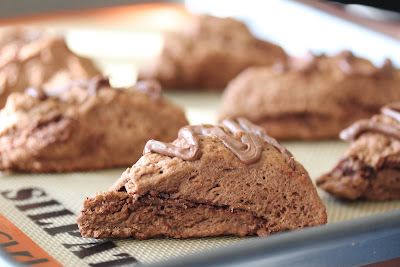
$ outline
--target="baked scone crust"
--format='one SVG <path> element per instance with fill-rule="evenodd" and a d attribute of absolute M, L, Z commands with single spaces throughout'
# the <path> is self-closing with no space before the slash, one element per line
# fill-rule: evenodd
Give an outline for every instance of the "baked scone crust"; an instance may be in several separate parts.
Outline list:
<path fill-rule="evenodd" d="M 330 172 L 321 176 L 317 181 L 317 185 L 328 192 L 338 197 L 353 200 L 359 199 L 378 200 L 383 200 L 400 199 L 400 121 L 386 114 L 374 115 L 370 120 L 365 120 L 359 121 L 342 132 L 341 136 L 345 139 L 352 142 L 343 157 Z M 383 124 L 383 129 L 390 129 L 395 135 L 385 133 L 378 130 Z M 396 113 L 400 114 L 397 109 Z M 400 107 L 396 103 L 395 106 Z M 371 128 L 365 128 L 367 126 Z"/>
<path fill-rule="evenodd" d="M 244 23 L 231 18 L 219 18 L 206 15 L 196 16 L 179 32 L 170 33 L 165 35 L 163 48 L 161 54 L 152 62 L 140 70 L 139 74 L 139 78 L 143 79 L 150 78 L 158 80 L 165 88 L 178 89 L 190 89 L 203 88 L 221 90 L 226 86 L 229 81 L 247 67 L 254 66 L 271 65 L 276 61 L 286 58 L 286 54 L 282 48 L 271 43 L 257 39 L 250 32 Z"/>
<path fill-rule="evenodd" d="M 41 87 L 47 90 L 61 85 L 74 79 L 81 78 L 91 78 L 101 73 L 91 60 L 77 55 L 70 50 L 63 39 L 47 36 L 36 31 L 27 31 L 12 28 L 4 32 L 0 39 L 0 109 L 5 105 L 8 95 L 14 92 L 22 92 L 29 87 Z"/>
<path fill-rule="evenodd" d="M 221 119 L 232 118 L 240 116 L 245 117 L 264 127 L 271 136 L 281 140 L 289 140 L 294 139 L 305 140 L 328 139 L 337 138 L 339 132 L 358 119 L 370 117 L 378 112 L 380 107 L 393 101 L 400 100 L 400 72 L 391 65 L 390 61 L 386 61 L 383 67 L 377 68 L 368 60 L 356 57 L 348 51 L 344 51 L 331 58 L 325 55 L 317 56 L 310 54 L 303 58 L 294 58 L 286 62 L 279 63 L 271 67 L 259 67 L 249 68 L 231 81 L 224 92 L 222 100 L 222 106 L 219 117 Z"/>
<path fill-rule="evenodd" d="M 327 219 L 324 205 L 318 196 L 306 170 L 297 162 L 287 158 L 274 146 L 266 142 L 262 142 L 262 150 L 259 160 L 247 165 L 218 137 L 212 135 L 208 136 L 199 134 L 199 148 L 201 152 L 198 159 L 186 160 L 179 157 L 167 156 L 152 152 L 148 152 L 134 165 L 126 170 L 118 181 L 107 192 L 99 192 L 84 201 L 78 221 L 80 231 L 84 237 L 104 238 L 113 237 L 131 237 L 142 239 L 162 236 L 163 237 L 183 238 L 225 235 L 257 235 L 262 236 L 277 232 L 324 224 Z M 171 144 L 177 147 L 186 147 L 187 143 L 180 137 Z M 243 132 L 239 131 L 233 134 L 228 135 L 238 141 L 243 140 Z M 206 125 L 207 130 L 212 126 Z"/>
<path fill-rule="evenodd" d="M 22 46 L 26 44 L 37 40 L 41 38 L 45 35 L 43 31 L 37 28 L 25 27 L 15 27 L 9 26 L 11 27 L 4 27 L 0 28 L 0 47 L 3 47 L 7 45 L 11 44 L 19 46 Z"/>
<path fill-rule="evenodd" d="M 78 80 L 69 84 L 58 93 L 52 92 L 56 95 L 42 98 L 32 92 L 11 94 L 4 109 L 0 111 L 0 170 L 9 170 L 43 172 L 89 170 L 108 168 L 120 166 L 128 166 L 140 158 L 144 147 L 149 138 L 156 138 L 167 141 L 173 140 L 180 127 L 187 124 L 183 110 L 155 93 L 153 89 L 159 85 L 152 82 L 142 82 L 129 89 L 119 89 L 111 88 L 107 80 L 96 78 L 90 80 Z M 145 88 L 149 89 L 147 94 L 143 92 Z"/>

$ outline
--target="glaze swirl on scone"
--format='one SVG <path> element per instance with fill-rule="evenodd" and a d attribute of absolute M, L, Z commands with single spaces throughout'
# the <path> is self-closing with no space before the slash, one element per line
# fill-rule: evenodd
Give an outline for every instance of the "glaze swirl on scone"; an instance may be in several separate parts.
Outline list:
<path fill-rule="evenodd" d="M 192 125 L 181 128 L 178 134 L 178 139 L 183 139 L 189 145 L 186 147 L 180 147 L 173 144 L 152 140 L 148 141 L 145 147 L 144 153 L 153 152 L 159 153 L 165 155 L 178 157 L 187 160 L 196 160 L 200 158 L 201 154 L 199 142 L 199 135 L 208 136 L 214 136 L 220 139 L 226 147 L 230 149 L 241 161 L 247 164 L 253 163 L 259 160 L 261 156 L 262 146 L 259 136 L 266 142 L 273 146 L 281 152 L 288 163 L 292 168 L 295 168 L 293 155 L 281 145 L 273 138 L 267 135 L 263 129 L 247 120 L 242 118 L 238 118 L 237 121 L 233 120 L 223 120 L 220 126 L 202 125 Z M 241 140 L 239 141 L 230 135 L 240 135 Z"/>
<path fill-rule="evenodd" d="M 358 199 L 381 200 L 396 199 L 400 199 L 400 113 L 399 111 L 400 103 L 394 103 L 386 106 L 381 109 L 381 114 L 373 116 L 371 119 L 358 121 L 348 128 L 342 131 L 340 135 L 342 139 L 352 142 L 344 156 L 330 172 L 320 177 L 317 181 L 317 185 L 332 194 L 339 197 L 353 200 Z"/>
<path fill-rule="evenodd" d="M 223 95 L 222 102 L 222 108 L 219 116 L 219 120 L 238 117 L 245 117 L 266 129 L 269 134 L 279 140 L 301 139 L 309 140 L 337 138 L 339 132 L 357 120 L 368 118 L 379 111 L 380 107 L 394 101 L 400 101 L 400 71 L 392 66 L 390 60 L 386 60 L 382 67 L 376 67 L 368 60 L 354 56 L 350 51 L 344 51 L 335 56 L 318 55 L 308 54 L 303 58 L 293 58 L 270 67 L 256 67 L 248 69 L 231 81 Z"/>
<path fill-rule="evenodd" d="M 77 55 L 72 52 L 62 38 L 52 37 L 30 30 L 23 30 L 16 28 L 11 28 L 0 35 L 0 109 L 5 105 L 8 95 L 14 92 L 21 92 L 30 87 L 41 87 L 45 90 L 49 90 L 53 88 L 61 85 L 71 80 L 79 78 L 91 78 L 101 73 L 91 60 Z"/>
<path fill-rule="evenodd" d="M 11 94 L 4 109 L 0 113 L 0 170 L 10 170 L 44 172 L 86 170 L 107 168 L 128 165 L 139 158 L 148 139 L 155 138 L 165 141 L 170 141 L 174 139 L 179 129 L 187 123 L 183 110 L 161 97 L 154 100 L 152 93 L 148 94 L 134 87 L 126 89 L 110 87 L 108 80 L 100 77 L 95 77 L 90 80 L 79 79 L 59 88 L 44 92 L 43 90 L 30 88 L 25 94 L 19 93 Z M 143 81 L 141 87 L 148 87 Z M 155 86 L 153 81 L 149 86 Z"/>
<path fill-rule="evenodd" d="M 229 120 L 218 126 L 208 125 L 186 126 L 182 128 L 177 139 L 170 144 L 160 142 L 150 141 L 144 154 L 132 167 L 127 169 L 108 191 L 99 192 L 84 200 L 80 215 L 77 221 L 80 231 L 84 237 L 104 238 L 129 237 L 140 239 L 159 237 L 183 238 L 226 235 L 255 235 L 264 236 L 273 233 L 323 224 L 327 221 L 325 207 L 319 198 L 310 178 L 303 166 L 294 160 L 290 153 L 281 153 L 283 147 L 277 147 L 267 141 L 250 128 L 257 127 L 243 119 Z M 284 155 L 291 156 L 289 163 Z"/>

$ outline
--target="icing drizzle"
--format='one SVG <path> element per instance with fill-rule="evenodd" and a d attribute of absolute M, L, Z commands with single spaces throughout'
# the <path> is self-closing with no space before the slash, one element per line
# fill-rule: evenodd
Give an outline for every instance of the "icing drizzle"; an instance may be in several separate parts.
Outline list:
<path fill-rule="evenodd" d="M 352 52 L 348 50 L 344 50 L 338 55 L 339 61 L 338 65 L 341 70 L 345 73 L 349 75 L 358 75 L 375 76 L 379 76 L 391 74 L 394 70 L 395 69 L 393 65 L 391 60 L 389 58 L 385 58 L 384 62 L 381 68 L 375 68 L 368 70 L 363 70 L 357 69 L 355 68 L 353 63 L 356 58 Z"/>
<path fill-rule="evenodd" d="M 45 92 L 42 88 L 34 88 L 32 87 L 25 90 L 25 94 L 26 94 L 39 99 L 40 100 L 45 100 L 49 97 L 54 97 L 70 89 L 75 86 L 86 88 L 87 92 L 92 95 L 96 95 L 102 87 L 110 87 L 109 78 L 98 75 L 90 79 L 78 79 L 74 80 L 59 88 L 55 90 Z M 140 81 L 134 86 L 132 88 L 146 94 L 152 98 L 157 99 L 161 98 L 161 94 L 162 90 L 161 86 L 158 82 L 151 80 L 147 81 Z"/>
<path fill-rule="evenodd" d="M 95 95 L 102 86 L 110 86 L 108 78 L 98 75 L 89 80 L 83 79 L 78 79 L 74 80 L 63 86 L 55 90 L 45 92 L 42 88 L 29 88 L 25 90 L 25 94 L 26 94 L 39 99 L 40 100 L 44 100 L 48 97 L 54 97 L 75 86 L 80 86 L 86 88 L 89 94 Z"/>
<path fill-rule="evenodd" d="M 200 147 L 199 135 L 210 136 L 214 136 L 220 139 L 226 147 L 232 151 L 244 164 L 251 164 L 257 162 L 261 157 L 263 147 L 261 139 L 267 142 L 281 152 L 285 160 L 293 170 L 295 167 L 295 163 L 293 155 L 281 145 L 273 138 L 267 135 L 264 129 L 243 118 L 238 118 L 237 121 L 231 119 L 222 121 L 222 125 L 217 126 L 205 125 L 191 125 L 181 128 L 178 134 L 178 139 L 184 139 L 187 146 L 183 147 L 168 143 L 152 140 L 148 141 L 143 152 L 144 154 L 152 152 L 174 157 L 178 157 L 184 160 L 191 161 L 199 159 L 202 155 Z M 240 136 L 240 141 L 232 137 L 229 133 Z"/>
<path fill-rule="evenodd" d="M 390 59 L 386 58 L 381 68 L 376 68 L 376 67 L 366 70 L 359 69 L 354 66 L 354 62 L 356 58 L 350 50 L 344 50 L 336 56 L 339 69 L 344 73 L 348 75 L 356 75 L 373 76 L 377 77 L 379 76 L 390 75 L 395 69 Z M 326 57 L 325 54 L 316 55 L 309 51 L 303 58 L 295 58 L 278 63 L 273 66 L 274 73 L 281 74 L 287 72 L 291 70 L 295 70 L 303 74 L 307 74 L 309 73 L 318 67 L 317 61 L 322 58 Z"/>
<path fill-rule="evenodd" d="M 151 98 L 156 99 L 160 99 L 162 95 L 162 88 L 160 84 L 157 81 L 153 80 L 146 80 L 144 81 L 138 81 L 134 87 L 136 89 L 150 96 Z"/>
<path fill-rule="evenodd" d="M 37 88 L 34 88 L 30 87 L 25 90 L 25 94 L 28 95 L 29 95 L 40 100 L 44 100 L 47 99 L 47 96 L 45 92 L 41 87 Z"/>
<path fill-rule="evenodd" d="M 280 74 L 282 74 L 291 70 L 295 70 L 302 74 L 307 74 L 309 73 L 317 67 L 317 59 L 324 56 L 325 55 L 318 56 L 313 54 L 313 53 L 309 51 L 301 58 L 292 58 L 288 60 L 283 61 L 273 65 L 273 69 L 275 73 Z"/>
<path fill-rule="evenodd" d="M 400 140 L 400 128 L 380 122 L 372 120 L 360 120 L 344 130 L 340 134 L 340 138 L 347 141 L 353 141 L 366 132 L 374 132 L 383 134 Z M 381 110 L 381 113 L 394 119 L 400 122 L 400 103 L 395 103 L 384 106 Z"/>

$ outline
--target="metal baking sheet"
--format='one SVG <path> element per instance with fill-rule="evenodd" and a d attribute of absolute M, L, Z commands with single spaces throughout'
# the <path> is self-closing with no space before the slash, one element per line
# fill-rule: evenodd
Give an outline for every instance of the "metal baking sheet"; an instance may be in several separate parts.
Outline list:
<path fill-rule="evenodd" d="M 293 232 L 280 233 L 272 236 L 244 242 L 236 245 L 211 251 L 150 265 L 154 267 L 159 266 L 258 266 L 358 266 L 387 261 L 394 259 L 393 263 L 400 264 L 400 210 L 394 211 L 326 225 Z"/>

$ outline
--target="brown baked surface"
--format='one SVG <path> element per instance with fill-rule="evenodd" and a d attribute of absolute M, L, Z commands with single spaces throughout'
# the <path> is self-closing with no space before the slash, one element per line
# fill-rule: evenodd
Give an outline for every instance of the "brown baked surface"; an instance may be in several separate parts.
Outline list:
<path fill-rule="evenodd" d="M 17 28 L 9 28 L 1 32 L 0 37 L 0 109 L 5 105 L 8 95 L 14 92 L 22 92 L 29 87 L 36 87 L 41 86 L 45 89 L 57 86 L 77 78 L 91 78 L 100 73 L 91 60 L 74 54 L 67 46 L 63 39 L 51 37 L 34 30 L 25 30 Z"/>
<path fill-rule="evenodd" d="M 22 46 L 26 44 L 37 40 L 41 38 L 45 35 L 42 30 L 41 30 L 37 28 L 19 27 L 4 27 L 0 28 L 0 47 L 11 44 L 16 45 Z"/>
<path fill-rule="evenodd" d="M 377 68 L 368 60 L 356 57 L 347 51 L 344 51 L 335 56 L 329 57 L 324 55 L 318 56 L 309 55 L 303 58 L 292 59 L 284 63 L 280 63 L 270 67 L 256 67 L 247 69 L 229 83 L 223 95 L 222 106 L 219 117 L 221 119 L 243 116 L 264 127 L 271 136 L 281 140 L 312 140 L 337 138 L 340 131 L 358 119 L 370 117 L 378 112 L 380 107 L 390 102 L 400 100 L 400 71 L 390 66 L 390 62 L 382 68 Z"/>
<path fill-rule="evenodd" d="M 158 80 L 166 88 L 181 89 L 205 88 L 210 89 L 221 90 L 226 86 L 229 81 L 246 68 L 252 66 L 272 65 L 276 60 L 280 60 L 286 58 L 286 54 L 282 48 L 276 45 L 255 38 L 250 32 L 244 23 L 230 18 L 219 18 L 206 15 L 201 16 L 196 16 L 189 22 L 185 26 L 180 32 L 166 34 L 164 40 L 164 46 L 160 55 L 152 62 L 147 66 L 141 69 L 139 75 L 139 79 L 152 78 Z"/>
<path fill-rule="evenodd" d="M 333 169 L 332 171 L 321 176 L 317 181 L 317 185 L 326 191 L 338 197 L 353 200 L 357 199 L 382 200 L 400 199 L 400 140 L 396 138 L 380 133 L 367 131 L 363 133 L 354 141 L 350 145 L 344 156 Z M 400 122 L 395 119 L 382 114 L 376 115 L 369 121 L 378 122 L 392 126 L 400 133 Z"/>
<path fill-rule="evenodd" d="M 186 161 L 178 157 L 165 156 L 155 153 L 147 153 L 123 173 L 121 177 L 108 191 L 100 192 L 84 200 L 80 215 L 77 221 L 81 234 L 85 237 L 101 238 L 118 237 L 133 237 L 139 239 L 158 237 L 186 238 L 225 235 L 236 235 L 240 236 L 253 235 L 263 236 L 277 232 L 324 224 L 327 220 L 325 208 L 316 191 L 305 169 L 297 161 L 292 169 L 281 153 L 274 147 L 263 141 L 261 158 L 253 164 L 244 164 L 218 137 L 199 135 L 201 156 L 198 160 Z M 186 143 L 178 138 L 173 144 L 184 147 Z M 229 135 L 240 141 L 241 134 Z"/>
<path fill-rule="evenodd" d="M 187 124 L 183 110 L 162 97 L 155 98 L 134 88 L 126 89 L 116 89 L 110 87 L 107 80 L 100 80 L 92 79 L 91 81 L 85 80 L 77 80 L 63 88 L 59 88 L 60 92 L 44 99 L 21 93 L 12 93 L 9 97 L 5 108 L 0 111 L 0 170 L 8 170 L 42 172 L 53 172 L 100 169 L 121 166 L 128 166 L 140 158 L 145 144 L 148 139 L 155 138 L 167 141 L 173 140 L 180 127 Z M 140 89 L 146 88 L 142 81 Z"/>

